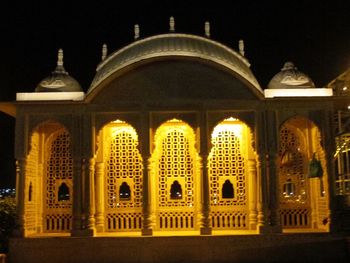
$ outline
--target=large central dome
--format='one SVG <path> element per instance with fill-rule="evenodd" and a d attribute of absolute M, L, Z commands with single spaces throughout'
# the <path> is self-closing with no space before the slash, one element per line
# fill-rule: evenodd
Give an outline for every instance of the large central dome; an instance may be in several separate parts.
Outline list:
<path fill-rule="evenodd" d="M 113 53 L 98 65 L 96 74 L 87 93 L 94 93 L 103 82 L 111 77 L 117 72 L 129 66 L 154 59 L 174 57 L 182 57 L 193 58 L 214 63 L 219 65 L 225 68 L 248 86 L 249 86 L 254 93 L 264 93 L 250 69 L 250 65 L 246 58 L 237 52 L 226 46 L 210 39 L 198 36 L 186 34 L 178 34 L 173 33 L 158 35 L 139 40 Z"/>

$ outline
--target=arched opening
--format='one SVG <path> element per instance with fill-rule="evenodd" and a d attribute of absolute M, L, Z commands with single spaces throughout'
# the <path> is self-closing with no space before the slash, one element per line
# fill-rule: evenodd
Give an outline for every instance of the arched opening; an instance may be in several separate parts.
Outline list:
<path fill-rule="evenodd" d="M 171 184 L 170 194 L 170 198 L 173 199 L 182 199 L 182 188 L 178 181 L 174 181 L 172 185 Z"/>
<path fill-rule="evenodd" d="M 123 182 L 119 188 L 119 199 L 122 201 L 129 201 L 131 199 L 131 195 L 130 186 L 125 182 Z"/>
<path fill-rule="evenodd" d="M 250 162 L 251 167 L 256 167 L 255 155 L 251 145 L 251 135 L 249 127 L 243 122 L 235 118 L 230 117 L 221 122 L 215 126 L 211 135 L 211 149 L 208 158 L 208 168 L 210 203 L 210 212 L 211 227 L 215 230 L 229 230 L 255 229 L 256 225 L 250 226 L 249 217 L 249 205 L 250 193 L 248 192 L 250 181 L 256 177 L 256 169 L 247 169 L 247 163 Z"/>
<path fill-rule="evenodd" d="M 222 198 L 234 198 L 234 191 L 233 184 L 230 182 L 231 181 L 227 179 L 223 185 L 222 188 Z"/>
<path fill-rule="evenodd" d="M 154 148 L 151 159 L 151 165 L 152 209 L 154 212 L 154 218 L 156 218 L 155 231 L 161 231 L 194 230 L 198 229 L 198 221 L 197 217 L 200 203 L 200 159 L 195 146 L 196 140 L 195 134 L 192 128 L 184 122 L 175 118 L 162 124 L 156 131 L 154 138 Z"/>
<path fill-rule="evenodd" d="M 64 201 L 69 201 L 70 199 L 70 192 L 69 188 L 66 183 L 62 182 L 58 189 L 58 200 L 59 202 Z"/>
<path fill-rule="evenodd" d="M 72 196 L 73 174 L 73 162 L 71 153 L 70 138 L 69 134 L 63 125 L 54 121 L 48 121 L 39 125 L 32 131 L 30 141 L 30 149 L 26 159 L 26 170 L 25 174 L 27 183 L 28 198 L 25 202 L 26 209 L 25 210 L 27 220 L 26 229 L 26 233 L 30 234 L 41 233 L 51 233 L 70 232 L 72 224 Z M 70 191 L 67 197 L 67 192 L 62 184 L 64 182 Z"/>
<path fill-rule="evenodd" d="M 129 124 L 120 120 L 116 120 L 105 124 L 99 132 L 98 141 L 98 150 L 96 154 L 96 168 L 97 178 L 96 183 L 99 190 L 96 194 L 100 204 L 97 208 L 97 213 L 102 216 L 97 218 L 96 223 L 99 232 L 131 232 L 140 231 L 142 227 L 142 202 L 143 160 L 138 148 L 139 141 L 137 131 Z"/>
<path fill-rule="evenodd" d="M 281 224 L 284 231 L 295 231 L 299 229 L 311 229 L 328 230 L 328 226 L 324 225 L 325 220 L 328 220 L 329 215 L 328 200 L 328 187 L 324 187 L 327 180 L 327 175 L 322 167 L 326 167 L 326 163 L 325 154 L 320 142 L 321 138 L 319 130 L 315 124 L 309 120 L 301 116 L 297 116 L 290 119 L 283 124 L 280 129 L 278 166 L 279 174 Z"/>

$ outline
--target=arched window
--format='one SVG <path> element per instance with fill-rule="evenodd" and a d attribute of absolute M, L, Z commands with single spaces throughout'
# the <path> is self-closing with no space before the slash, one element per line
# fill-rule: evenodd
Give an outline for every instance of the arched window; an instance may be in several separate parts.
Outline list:
<path fill-rule="evenodd" d="M 230 181 L 230 180 L 227 179 L 223 185 L 222 188 L 222 198 L 234 198 L 234 190 L 233 185 Z"/>
<path fill-rule="evenodd" d="M 295 184 L 291 181 L 290 177 L 289 179 L 287 179 L 283 186 L 283 196 L 286 197 L 291 197 L 295 195 Z"/>
<path fill-rule="evenodd" d="M 170 194 L 170 198 L 173 199 L 182 199 L 182 188 L 178 181 L 174 181 L 172 185 L 171 184 Z"/>
<path fill-rule="evenodd" d="M 28 201 L 32 201 L 32 195 L 33 189 L 32 182 L 30 182 L 28 196 Z"/>
<path fill-rule="evenodd" d="M 66 183 L 62 183 L 59 187 L 58 192 L 58 201 L 69 201 L 70 199 L 69 187 L 68 187 Z"/>
<path fill-rule="evenodd" d="M 119 188 L 119 197 L 121 201 L 126 201 L 131 199 L 131 195 L 130 186 L 125 182 L 123 182 Z"/>

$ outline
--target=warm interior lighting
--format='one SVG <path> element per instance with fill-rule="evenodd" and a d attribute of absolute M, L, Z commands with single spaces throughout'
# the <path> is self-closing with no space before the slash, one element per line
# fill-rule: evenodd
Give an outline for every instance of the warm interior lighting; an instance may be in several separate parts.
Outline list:
<path fill-rule="evenodd" d="M 214 139 L 215 140 L 222 135 L 220 135 L 220 134 L 225 131 L 230 131 L 234 133 L 234 135 L 240 139 L 242 139 L 242 132 L 243 128 L 242 124 L 238 119 L 234 118 L 231 117 L 231 118 L 226 119 L 214 128 L 214 129 L 212 133 L 212 144 Z"/>

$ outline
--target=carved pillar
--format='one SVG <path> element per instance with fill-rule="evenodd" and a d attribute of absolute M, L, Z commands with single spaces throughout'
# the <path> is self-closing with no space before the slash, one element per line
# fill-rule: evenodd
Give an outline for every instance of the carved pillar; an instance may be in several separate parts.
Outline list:
<path fill-rule="evenodd" d="M 96 212 L 95 216 L 96 222 L 96 231 L 99 232 L 104 232 L 104 169 L 105 169 L 103 161 L 101 162 L 97 162 L 96 165 L 96 181 L 95 179 L 96 187 Z"/>
<path fill-rule="evenodd" d="M 266 228 L 267 208 L 267 198 L 268 194 L 267 190 L 266 171 L 266 167 L 265 158 L 266 154 L 264 146 L 266 142 L 266 131 L 264 127 L 264 112 L 260 110 L 256 115 L 255 135 L 256 137 L 256 153 L 257 151 L 256 160 L 257 174 L 256 187 L 257 197 L 256 195 L 257 215 L 257 229 L 259 233 L 264 233 Z"/>
<path fill-rule="evenodd" d="M 202 235 L 212 235 L 212 229 L 210 225 L 210 207 L 209 188 L 208 165 L 207 166 L 208 159 L 208 143 L 210 139 L 208 136 L 208 120 L 206 111 L 202 110 L 200 117 L 200 151 L 202 159 L 202 176 L 201 180 L 202 184 L 202 212 L 201 210 L 202 218 L 200 233 Z"/>
<path fill-rule="evenodd" d="M 143 200 L 142 205 L 143 220 L 142 231 L 141 231 L 143 236 L 149 236 L 153 234 L 153 228 L 152 230 L 153 222 L 153 218 L 151 206 L 151 179 L 149 176 L 150 169 L 149 165 L 150 153 L 150 140 L 152 139 L 150 135 L 151 124 L 150 121 L 149 112 L 144 110 L 142 114 L 141 123 L 141 152 L 143 160 L 143 177 L 142 184 L 143 182 L 142 191 L 142 196 Z"/>
<path fill-rule="evenodd" d="M 153 234 L 152 227 L 153 224 L 151 206 L 151 201 L 150 203 L 151 198 L 150 189 L 151 189 L 150 185 L 149 170 L 148 164 L 149 156 L 143 156 L 143 222 L 142 235 L 147 236 L 147 235 L 151 235 Z"/>
<path fill-rule="evenodd" d="M 269 215 L 268 217 L 269 231 L 278 233 L 282 231 L 280 222 L 279 207 L 279 190 L 278 174 L 276 166 L 277 158 L 277 150 L 278 144 L 279 132 L 276 119 L 275 112 L 271 111 L 267 111 L 265 121 L 265 127 L 266 133 L 265 144 L 266 154 L 265 158 L 266 164 L 267 188 L 268 196 L 268 203 Z"/>
<path fill-rule="evenodd" d="M 256 203 L 257 199 L 257 192 L 256 194 L 257 186 L 257 177 L 256 160 L 254 159 L 249 159 L 247 163 L 247 167 L 249 180 L 249 226 L 250 229 L 256 229 L 257 221 L 257 207 Z"/>
<path fill-rule="evenodd" d="M 81 158 L 77 157 L 75 157 L 73 163 L 73 208 L 72 214 L 73 212 L 73 218 L 72 235 L 74 236 L 76 232 L 81 230 L 83 229 L 82 218 L 82 186 L 82 181 Z"/>
<path fill-rule="evenodd" d="M 37 213 L 36 217 L 37 223 L 36 221 L 37 229 L 37 233 L 42 233 L 43 231 L 43 189 L 44 181 L 43 183 L 44 178 L 43 173 L 44 166 L 43 163 L 39 163 L 37 169 L 37 186 L 38 190 L 37 191 L 36 198 L 37 206 L 36 204 Z"/>
<path fill-rule="evenodd" d="M 260 155 L 257 160 L 257 211 L 257 224 L 259 232 L 262 232 L 262 230 L 265 226 L 266 208 L 265 210 L 266 205 L 265 198 L 263 198 L 267 195 L 266 190 L 266 181 L 262 171 L 264 171 L 264 165 L 262 165 Z"/>
<path fill-rule="evenodd" d="M 89 159 L 89 167 L 87 176 L 86 189 L 87 199 L 86 197 L 87 209 L 87 228 L 92 232 L 90 233 L 94 233 L 95 229 L 95 216 L 94 218 L 95 212 L 95 192 L 94 188 L 95 184 L 94 177 L 95 179 L 95 158 L 93 157 Z"/>
<path fill-rule="evenodd" d="M 202 209 L 201 214 L 202 212 L 202 220 L 201 224 L 200 233 L 202 235 L 211 235 L 212 231 L 210 224 L 210 211 L 209 190 L 209 182 L 207 164 L 207 155 L 205 154 L 206 155 L 202 155 L 202 165 L 203 163 L 202 172 Z"/>
<path fill-rule="evenodd" d="M 16 200 L 17 208 L 16 206 L 17 220 L 17 228 L 15 232 L 15 236 L 22 237 L 26 236 L 25 235 L 25 182 L 26 159 L 22 158 L 21 159 L 17 159 L 16 164 Z"/>

